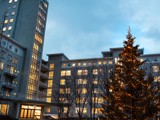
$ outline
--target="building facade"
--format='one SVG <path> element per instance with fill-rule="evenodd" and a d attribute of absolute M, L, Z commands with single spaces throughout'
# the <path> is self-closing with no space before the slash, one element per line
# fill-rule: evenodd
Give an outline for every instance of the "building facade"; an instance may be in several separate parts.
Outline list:
<path fill-rule="evenodd" d="M 23 98 L 32 99 L 38 99 L 38 95 L 37 91 L 39 83 L 38 82 L 40 75 L 40 70 L 42 55 L 44 40 L 46 23 L 48 7 L 48 3 L 47 0 L 1 0 L 0 3 L 0 29 L 1 33 L 13 39 L 18 43 L 23 46 L 27 48 L 23 70 L 24 76 L 22 84 L 21 82 L 21 87 L 19 90 L 19 97 Z"/>
<path fill-rule="evenodd" d="M 74 118 L 82 117 L 87 118 L 99 118 L 101 115 L 102 104 L 105 102 L 102 97 L 101 94 L 103 91 L 102 83 L 103 85 L 103 80 L 109 78 L 111 72 L 115 64 L 117 63 L 119 55 L 122 51 L 123 48 L 111 48 L 110 51 L 106 51 L 102 52 L 102 57 L 98 58 L 82 59 L 69 60 L 63 53 L 57 54 L 48 54 L 49 73 L 49 77 L 50 87 L 51 94 L 47 96 L 50 101 L 55 103 L 57 102 L 68 103 L 68 106 L 62 106 L 50 107 L 49 113 L 55 114 L 56 113 L 59 117 L 63 118 L 67 117 Z M 139 49 L 140 54 L 141 54 L 139 58 L 141 60 L 146 61 L 144 66 L 142 67 L 146 68 L 146 72 L 152 72 L 154 76 L 154 82 L 157 89 L 160 89 L 160 54 L 143 54 L 144 50 L 143 49 Z"/>
<path fill-rule="evenodd" d="M 1 43 L 0 47 L 1 51 L 0 66 L 0 73 L 1 77 L 0 82 L 0 96 L 1 94 L 0 100 L 4 102 L 0 103 L 0 113 L 8 115 L 14 118 L 19 118 L 22 120 L 27 118 L 28 120 L 33 119 L 43 119 L 44 106 L 49 105 L 46 101 L 48 79 L 47 76 L 47 63 L 42 58 L 43 47 L 45 34 L 45 30 L 47 18 L 48 6 L 48 0 L 0 0 L 0 43 Z"/>
<path fill-rule="evenodd" d="M 10 113 L 12 114 L 16 114 L 11 110 L 13 110 L 12 105 L 9 101 L 2 101 L 1 98 L 11 98 L 16 99 L 18 94 L 18 90 L 20 83 L 21 77 L 22 77 L 21 73 L 23 66 L 24 57 L 26 52 L 26 48 L 22 46 L 15 41 L 0 33 L 0 44 L 1 42 L 0 49 L 0 101 L 1 99 L 0 109 L 1 113 L 6 114 Z M 15 113 L 17 110 L 18 109 L 15 109 Z"/>

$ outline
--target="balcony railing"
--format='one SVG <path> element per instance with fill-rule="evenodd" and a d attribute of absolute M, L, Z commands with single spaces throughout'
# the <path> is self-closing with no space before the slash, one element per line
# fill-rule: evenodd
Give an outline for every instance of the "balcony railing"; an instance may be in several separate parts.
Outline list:
<path fill-rule="evenodd" d="M 3 87 L 9 89 L 13 90 L 18 86 L 16 84 L 5 82 L 3 82 L 2 85 Z"/>
<path fill-rule="evenodd" d="M 47 89 L 48 88 L 47 83 L 46 83 L 39 81 L 39 86 L 44 88 Z"/>
<path fill-rule="evenodd" d="M 49 71 L 49 67 L 47 65 L 41 64 L 41 69 L 44 71 Z"/>
<path fill-rule="evenodd" d="M 41 97 L 46 97 L 47 95 L 48 94 L 44 91 L 40 91 L 40 89 L 38 92 L 38 96 Z"/>
<path fill-rule="evenodd" d="M 48 80 L 48 75 L 41 72 L 40 75 L 42 78 Z"/>
<path fill-rule="evenodd" d="M 6 69 L 4 69 L 4 74 L 7 76 L 11 78 L 15 78 L 19 75 L 16 73 L 11 73 L 10 70 Z"/>

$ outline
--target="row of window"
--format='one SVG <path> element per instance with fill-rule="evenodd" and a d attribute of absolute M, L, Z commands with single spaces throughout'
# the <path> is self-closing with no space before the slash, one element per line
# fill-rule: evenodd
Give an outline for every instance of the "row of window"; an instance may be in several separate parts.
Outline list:
<path fill-rule="evenodd" d="M 11 16 L 15 15 L 15 11 L 11 11 L 11 13 L 7 11 L 5 15 L 4 25 L 5 25 L 2 30 L 4 32 L 8 32 L 6 31 L 10 32 L 11 31 L 13 26 L 11 25 L 14 21 L 13 17 L 9 18 L 8 17 L 9 15 L 13 15 Z M 16 8 L 16 5 L 13 5 L 12 8 Z M 10 37 L 10 35 L 11 34 L 7 33 L 7 36 Z M 8 8 L 9 9 L 11 9 L 10 5 Z M 13 1 L 9 1 L 10 3 Z M 9 25 L 9 23 L 10 23 L 10 24 Z M 8 24 L 8 25 L 7 26 L 7 24 Z"/>
<path fill-rule="evenodd" d="M 9 3 L 16 2 L 19 0 L 9 0 Z"/>
<path fill-rule="evenodd" d="M 3 28 L 3 32 L 7 30 L 10 30 L 8 31 L 12 30 L 12 26 L 7 27 L 9 28 L 5 27 Z"/>
<path fill-rule="evenodd" d="M 101 97 L 92 97 L 92 102 L 95 103 L 100 104 L 104 103 L 104 99 Z M 80 98 L 76 98 L 76 103 L 80 103 L 83 104 L 83 103 L 87 104 L 87 99 L 84 97 Z M 68 103 L 69 102 L 67 98 L 59 98 L 60 101 L 64 103 Z"/>
<path fill-rule="evenodd" d="M 86 69 L 82 69 L 84 70 L 77 70 L 77 75 L 88 75 L 88 70 Z M 61 72 L 61 76 L 71 76 L 71 70 L 62 70 Z M 102 69 L 93 69 L 92 72 L 93 75 L 97 75 L 97 74 L 102 72 Z M 110 72 L 110 71 L 111 70 L 107 71 Z"/>
<path fill-rule="evenodd" d="M 153 72 L 159 72 L 159 66 L 152 66 L 153 70 Z"/>
<path fill-rule="evenodd" d="M 19 74 L 19 71 L 17 70 L 16 69 L 14 66 L 8 65 L 6 66 L 5 67 L 5 71 L 7 71 L 12 74 Z M 0 70 L 4 70 L 4 62 L 0 62 Z"/>
<path fill-rule="evenodd" d="M 43 42 L 43 41 L 42 37 L 39 37 L 41 36 L 36 33 L 35 36 L 35 40 L 39 42 L 41 45 Z"/>
<path fill-rule="evenodd" d="M 77 84 L 87 84 L 87 79 L 77 79 Z M 65 79 L 61 79 L 60 81 L 60 85 L 66 85 L 66 80 Z M 98 84 L 98 80 L 97 79 L 93 79 L 92 83 L 93 81 L 93 84 Z"/>
<path fill-rule="evenodd" d="M 78 112 L 85 114 L 87 113 L 87 108 L 86 107 L 82 108 L 76 107 L 75 109 L 75 113 L 80 113 Z M 102 108 L 92 108 L 92 114 L 102 114 Z M 63 110 L 64 113 L 67 113 L 68 109 L 67 107 L 64 107 Z"/>
<path fill-rule="evenodd" d="M 43 19 L 43 21 L 46 21 L 46 17 L 43 13 L 39 11 L 38 13 L 39 17 Z"/>
<path fill-rule="evenodd" d="M 5 19 L 4 24 L 7 24 L 8 22 L 12 23 L 14 20 L 12 17 L 10 20 L 6 20 Z"/>
<path fill-rule="evenodd" d="M 47 93 L 47 97 L 46 102 L 51 102 L 52 100 L 52 90 L 53 80 L 48 80 L 48 86 Z M 54 73 L 53 69 L 54 71 L 54 64 L 53 63 L 49 65 L 49 70 L 53 70 L 49 72 L 49 78 L 52 79 L 53 79 Z"/>
<path fill-rule="evenodd" d="M 87 64 L 87 62 L 83 62 L 82 64 L 82 62 L 76 63 L 64 63 L 62 64 L 62 68 L 69 67 L 73 67 L 77 66 L 81 67 L 92 66 L 100 65 L 113 64 L 113 61 L 111 60 L 107 61 L 100 61 L 92 63 L 88 62 Z"/>

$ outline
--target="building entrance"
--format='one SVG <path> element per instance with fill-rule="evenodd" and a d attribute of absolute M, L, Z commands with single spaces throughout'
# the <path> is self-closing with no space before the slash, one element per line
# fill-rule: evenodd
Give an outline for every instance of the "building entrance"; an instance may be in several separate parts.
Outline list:
<path fill-rule="evenodd" d="M 25 105 L 21 105 L 20 118 L 20 120 L 42 120 L 42 107 L 38 106 Z"/>

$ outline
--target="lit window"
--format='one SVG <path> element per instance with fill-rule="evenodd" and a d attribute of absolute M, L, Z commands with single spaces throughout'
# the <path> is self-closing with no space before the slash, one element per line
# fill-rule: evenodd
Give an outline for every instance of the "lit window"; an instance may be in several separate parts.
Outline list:
<path fill-rule="evenodd" d="M 49 69 L 50 70 L 54 70 L 54 64 L 50 64 Z"/>
<path fill-rule="evenodd" d="M 97 94 L 101 92 L 96 88 L 95 87 L 92 93 Z"/>
<path fill-rule="evenodd" d="M 83 66 L 86 66 L 86 63 L 83 63 Z"/>
<path fill-rule="evenodd" d="M 92 108 L 92 114 L 102 114 L 102 108 Z"/>
<path fill-rule="evenodd" d="M 45 3 L 44 4 L 44 5 L 47 9 L 48 5 Z"/>
<path fill-rule="evenodd" d="M 7 104 L 0 104 L 0 112 L 4 114 L 5 116 L 8 112 L 9 105 Z"/>
<path fill-rule="evenodd" d="M 12 28 L 12 26 L 10 26 L 9 25 L 8 30 L 11 30 Z"/>
<path fill-rule="evenodd" d="M 72 65 L 73 67 L 77 65 L 75 64 L 74 62 Z"/>
<path fill-rule="evenodd" d="M 10 19 L 10 22 L 13 22 L 14 19 Z"/>
<path fill-rule="evenodd" d="M 54 80 L 48 80 L 48 87 L 52 87 L 53 81 Z"/>
<path fill-rule="evenodd" d="M 88 70 L 78 70 L 77 73 L 77 75 L 87 75 L 88 74 Z"/>
<path fill-rule="evenodd" d="M 77 89 L 79 95 L 80 94 L 86 94 L 87 93 L 87 89 L 85 88 L 80 88 L 82 89 Z"/>
<path fill-rule="evenodd" d="M 50 113 L 50 107 L 46 107 L 46 112 L 49 113 Z"/>
<path fill-rule="evenodd" d="M 52 72 L 49 72 L 49 79 L 53 78 L 54 74 L 53 70 Z"/>
<path fill-rule="evenodd" d="M 70 94 L 70 88 L 66 88 L 66 94 Z"/>
<path fill-rule="evenodd" d="M 99 103 L 100 104 L 104 102 L 103 98 L 101 97 L 93 97 L 92 100 L 93 103 Z"/>
<path fill-rule="evenodd" d="M 62 70 L 61 72 L 61 76 L 70 76 L 71 74 L 71 70 Z"/>
<path fill-rule="evenodd" d="M 98 84 L 98 80 L 97 79 L 93 79 L 93 84 Z"/>
<path fill-rule="evenodd" d="M 14 2 L 17 2 L 19 0 L 14 0 Z"/>
<path fill-rule="evenodd" d="M 12 3 L 12 0 L 9 0 L 9 3 Z"/>
<path fill-rule="evenodd" d="M 0 70 L 3 70 L 4 66 L 4 63 L 2 62 L 0 62 Z"/>
<path fill-rule="evenodd" d="M 13 74 L 14 72 L 14 67 L 10 67 L 10 73 Z"/>
<path fill-rule="evenodd" d="M 18 61 L 17 58 L 13 58 L 12 61 L 13 64 L 17 64 Z"/>
<path fill-rule="evenodd" d="M 107 61 L 103 61 L 103 64 L 107 64 Z"/>
<path fill-rule="evenodd" d="M 5 20 L 4 23 L 7 24 L 8 22 L 8 20 Z"/>
<path fill-rule="evenodd" d="M 65 90 L 61 88 L 60 88 L 59 92 L 60 94 L 64 94 L 65 92 Z"/>
<path fill-rule="evenodd" d="M 160 76 L 155 76 L 154 78 L 154 82 L 160 82 Z"/>
<path fill-rule="evenodd" d="M 68 109 L 68 107 L 64 107 L 63 110 L 64 113 L 67 113 Z"/>
<path fill-rule="evenodd" d="M 64 103 L 68 103 L 68 102 L 67 98 L 59 98 L 60 101 Z"/>
<path fill-rule="evenodd" d="M 85 103 L 86 104 L 87 103 L 87 99 L 85 97 L 81 98 L 77 97 L 79 98 L 76 98 L 76 103 L 81 103 L 81 104 Z"/>
<path fill-rule="evenodd" d="M 15 12 L 10 13 L 13 15 L 15 15 Z"/>
<path fill-rule="evenodd" d="M 68 66 L 64 63 L 63 66 L 64 67 Z"/>
<path fill-rule="evenodd" d="M 60 89 L 59 93 L 62 94 L 70 94 L 70 88 L 60 88 Z"/>
<path fill-rule="evenodd" d="M 79 66 L 81 66 L 81 63 L 76 64 Z"/>
<path fill-rule="evenodd" d="M 52 94 L 52 89 L 48 89 L 47 92 L 47 96 L 51 96 Z"/>
<path fill-rule="evenodd" d="M 97 63 L 100 65 L 103 63 L 100 61 Z"/>
<path fill-rule="evenodd" d="M 141 57 L 140 61 L 143 62 L 144 61 Z"/>
<path fill-rule="evenodd" d="M 51 97 L 47 97 L 46 102 L 51 102 Z"/>
<path fill-rule="evenodd" d="M 109 59 L 108 64 L 112 64 L 112 60 L 110 60 Z"/>
<path fill-rule="evenodd" d="M 115 64 L 117 64 L 118 60 L 119 59 L 115 58 Z"/>
<path fill-rule="evenodd" d="M 6 35 L 9 37 L 10 37 L 10 35 Z"/>
<path fill-rule="evenodd" d="M 33 48 L 38 51 L 39 49 L 39 47 L 35 42 Z"/>
<path fill-rule="evenodd" d="M 93 74 L 96 75 L 98 74 L 98 69 L 93 69 Z"/>
<path fill-rule="evenodd" d="M 79 113 L 79 112 L 83 113 L 87 113 L 87 108 L 86 107 L 82 108 L 76 107 L 75 109 L 75 113 Z"/>
<path fill-rule="evenodd" d="M 35 40 L 42 44 L 43 40 L 38 34 L 35 34 Z"/>
<path fill-rule="evenodd" d="M 152 69 L 153 67 L 153 72 L 158 72 L 159 70 L 159 66 L 153 66 Z"/>
<path fill-rule="evenodd" d="M 87 84 L 87 80 L 85 79 L 79 79 L 77 80 L 78 84 Z"/>
<path fill-rule="evenodd" d="M 61 79 L 60 81 L 60 85 L 65 85 L 65 79 Z"/>
<path fill-rule="evenodd" d="M 4 26 L 3 31 L 6 31 L 6 27 L 5 28 Z"/>

